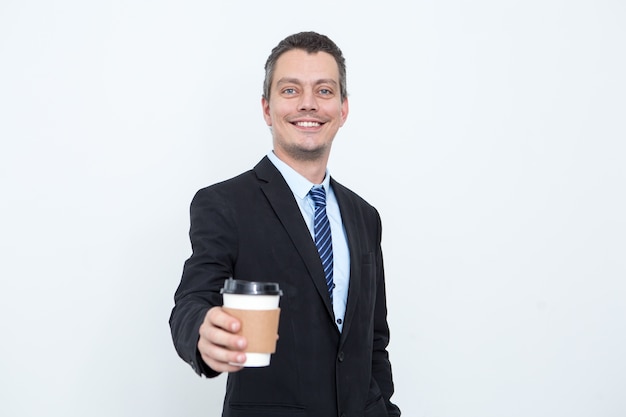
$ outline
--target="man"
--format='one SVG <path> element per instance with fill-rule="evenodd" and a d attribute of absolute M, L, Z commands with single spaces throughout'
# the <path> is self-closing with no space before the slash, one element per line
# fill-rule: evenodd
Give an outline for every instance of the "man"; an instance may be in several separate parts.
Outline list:
<path fill-rule="evenodd" d="M 199 374 L 211 377 L 229 371 L 223 417 L 247 416 L 374 417 L 400 416 L 400 410 L 390 401 L 394 388 L 387 348 L 389 339 L 381 242 L 381 223 L 377 210 L 328 175 L 327 164 L 333 139 L 348 116 L 345 61 L 339 48 L 328 37 L 312 32 L 304 32 L 287 37 L 276 46 L 267 60 L 262 105 L 264 118 L 272 133 L 274 149 L 251 170 L 234 178 L 198 191 L 192 202 L 190 236 L 193 253 L 186 262 L 170 320 L 173 339 L 178 353 Z M 268 367 L 244 369 L 246 339 L 236 334 L 240 327 L 239 321 L 222 310 L 220 289 L 229 277 L 242 280 L 278 282 L 283 292 L 277 347 Z M 320 250 L 321 223 L 331 237 Z"/>

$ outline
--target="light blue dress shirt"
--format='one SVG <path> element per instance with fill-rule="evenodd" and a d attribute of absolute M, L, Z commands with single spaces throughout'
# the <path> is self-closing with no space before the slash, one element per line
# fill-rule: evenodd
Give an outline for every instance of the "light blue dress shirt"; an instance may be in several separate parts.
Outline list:
<path fill-rule="evenodd" d="M 330 185 L 330 176 L 327 169 L 322 185 L 326 192 L 326 208 L 331 228 L 334 266 L 333 277 L 334 286 L 333 295 L 333 309 L 338 330 L 342 331 L 344 320 L 349 285 L 350 265 L 350 258 L 346 235 L 336 197 Z M 308 194 L 311 188 L 315 185 L 298 173 L 280 159 L 271 151 L 267 156 L 280 172 L 289 186 L 300 209 L 314 241 L 314 202 Z"/>

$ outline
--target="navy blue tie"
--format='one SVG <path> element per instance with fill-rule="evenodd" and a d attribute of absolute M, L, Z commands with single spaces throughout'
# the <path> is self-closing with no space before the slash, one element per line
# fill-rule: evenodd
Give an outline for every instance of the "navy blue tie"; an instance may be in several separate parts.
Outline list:
<path fill-rule="evenodd" d="M 314 226 L 315 244 L 319 253 L 324 270 L 326 280 L 326 284 L 329 292 L 331 303 L 333 299 L 333 260 L 332 239 L 330 225 L 326 211 L 326 196 L 324 187 L 314 187 L 309 191 L 315 205 Z"/>

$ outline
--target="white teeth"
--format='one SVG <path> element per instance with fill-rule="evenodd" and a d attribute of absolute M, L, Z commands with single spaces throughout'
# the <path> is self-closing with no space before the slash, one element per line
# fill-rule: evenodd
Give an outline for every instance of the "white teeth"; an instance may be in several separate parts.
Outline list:
<path fill-rule="evenodd" d="M 304 127 L 315 127 L 320 126 L 320 123 L 316 122 L 304 121 L 306 122 L 299 122 L 295 123 L 299 126 Z"/>

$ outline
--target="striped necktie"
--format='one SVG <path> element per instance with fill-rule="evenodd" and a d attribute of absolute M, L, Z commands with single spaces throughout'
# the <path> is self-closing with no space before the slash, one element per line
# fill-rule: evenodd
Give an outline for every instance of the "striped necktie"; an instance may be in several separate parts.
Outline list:
<path fill-rule="evenodd" d="M 313 200 L 315 206 L 314 225 L 315 244 L 319 253 L 325 274 L 326 282 L 332 305 L 333 295 L 333 258 L 332 241 L 330 225 L 326 211 L 326 196 L 324 187 L 313 187 L 309 193 Z"/>

